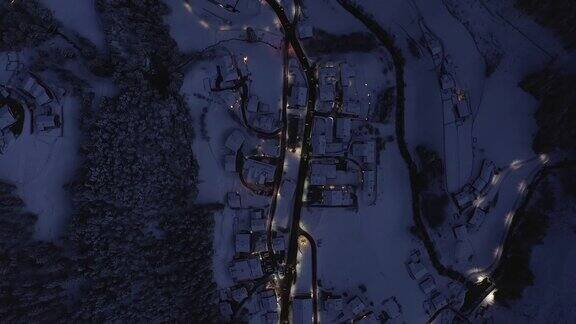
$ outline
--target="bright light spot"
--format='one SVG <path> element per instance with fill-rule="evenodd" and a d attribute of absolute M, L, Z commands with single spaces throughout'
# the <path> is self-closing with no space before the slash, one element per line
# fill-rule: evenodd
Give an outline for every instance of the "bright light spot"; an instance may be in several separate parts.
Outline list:
<path fill-rule="evenodd" d="M 199 23 L 202 27 L 206 29 L 210 28 L 210 25 L 208 24 L 209 23 L 203 20 L 200 20 Z"/>
<path fill-rule="evenodd" d="M 495 299 L 495 295 L 496 289 L 495 289 L 491 291 L 484 300 L 485 303 L 489 305 L 495 304 L 494 303 Z"/>
<path fill-rule="evenodd" d="M 191 13 L 192 12 L 192 8 L 190 4 L 186 2 L 183 3 L 183 4 L 186 10 Z"/>
<path fill-rule="evenodd" d="M 539 161 L 540 159 L 541 163 L 546 164 L 549 162 L 549 156 L 546 154 L 541 154 L 539 157 Z"/>
<path fill-rule="evenodd" d="M 247 63 L 248 59 L 248 57 L 247 56 L 243 57 L 244 64 L 245 63 Z"/>
<path fill-rule="evenodd" d="M 308 245 L 308 241 L 305 237 L 301 236 L 298 239 L 298 243 L 300 247 L 306 247 Z"/>
<path fill-rule="evenodd" d="M 509 226 L 511 223 L 514 216 L 514 212 L 512 211 L 511 211 L 506 214 L 505 219 L 506 226 Z"/>
<path fill-rule="evenodd" d="M 479 197 L 475 199 L 473 203 L 474 207 L 476 207 L 476 208 L 481 206 L 484 202 L 485 201 L 485 197 L 483 196 L 481 197 Z"/>
<path fill-rule="evenodd" d="M 525 180 L 524 180 L 520 182 L 518 186 L 518 191 L 519 193 L 523 193 L 526 189 L 527 188 L 527 184 Z"/>
<path fill-rule="evenodd" d="M 487 277 L 484 275 L 478 275 L 476 279 L 476 283 L 480 283 L 486 279 Z"/>
<path fill-rule="evenodd" d="M 491 181 L 491 184 L 495 186 L 496 185 L 500 182 L 502 176 L 500 175 L 502 174 L 494 174 Z"/>
<path fill-rule="evenodd" d="M 502 247 L 500 246 L 496 248 L 494 252 L 494 257 L 498 257 L 500 254 L 502 250 Z"/>
<path fill-rule="evenodd" d="M 513 170 L 516 170 L 520 168 L 522 166 L 523 162 L 524 161 L 519 160 L 515 160 L 510 164 L 510 168 Z"/>

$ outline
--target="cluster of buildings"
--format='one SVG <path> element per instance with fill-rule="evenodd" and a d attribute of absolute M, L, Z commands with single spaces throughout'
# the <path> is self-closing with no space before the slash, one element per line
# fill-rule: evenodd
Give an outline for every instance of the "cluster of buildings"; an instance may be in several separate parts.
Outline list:
<path fill-rule="evenodd" d="M 341 115 L 357 118 L 366 119 L 371 111 L 371 102 L 369 101 L 370 93 L 366 93 L 366 99 L 360 96 L 358 82 L 354 68 L 345 62 L 338 63 L 332 62 L 328 62 L 319 68 L 318 73 L 318 84 L 319 102 L 316 106 L 316 112 L 326 114 L 335 112 Z"/>
<path fill-rule="evenodd" d="M 247 64 L 248 60 L 248 56 L 239 57 L 230 53 L 223 56 L 222 62 L 216 66 L 216 75 L 210 82 L 210 88 L 212 92 L 219 92 L 226 104 L 231 110 L 239 113 L 246 126 L 255 131 L 267 134 L 275 133 L 281 126 L 281 118 L 280 109 L 265 102 L 257 95 L 251 94 L 250 85 L 250 75 Z"/>
<path fill-rule="evenodd" d="M 4 152 L 13 141 L 17 137 L 24 131 L 25 125 L 25 120 L 29 120 L 29 128 L 30 133 L 45 136 L 62 136 L 62 126 L 63 118 L 62 107 L 58 100 L 57 94 L 38 76 L 32 73 L 24 73 L 18 75 L 12 80 L 10 85 L 0 85 L 0 153 Z M 27 114 L 30 118 L 25 118 Z"/>
<path fill-rule="evenodd" d="M 420 289 L 427 299 L 424 304 L 424 308 L 428 314 L 432 314 L 448 304 L 448 299 L 444 294 L 440 292 L 432 275 L 431 275 L 422 261 L 420 253 L 418 250 L 413 250 L 406 264 L 410 277 L 417 282 Z"/>
<path fill-rule="evenodd" d="M 279 305 L 278 298 L 274 289 L 265 289 L 252 296 L 249 295 L 248 289 L 244 286 L 234 286 L 220 292 L 220 301 L 219 308 L 221 313 L 225 320 L 232 321 L 235 314 L 238 316 L 244 314 L 236 314 L 234 310 L 238 311 L 240 307 L 252 317 L 259 315 L 261 323 L 268 324 L 277 324 L 279 320 Z"/>
<path fill-rule="evenodd" d="M 243 316 L 248 315 L 252 318 L 260 317 L 262 323 L 277 323 L 279 312 L 278 298 L 274 289 L 275 284 L 272 279 L 275 275 L 277 260 L 282 259 L 286 250 L 286 239 L 283 234 L 276 232 L 268 233 L 268 208 L 257 208 L 245 206 L 238 192 L 229 192 L 226 197 L 228 207 L 234 212 L 233 227 L 233 234 L 234 256 L 228 267 L 228 271 L 234 283 L 232 287 L 222 291 L 220 295 L 220 312 L 225 319 L 232 320 L 234 316 Z"/>
<path fill-rule="evenodd" d="M 371 303 L 362 295 L 354 295 L 345 297 L 328 293 L 323 293 L 320 303 L 321 309 L 332 322 L 345 323 L 377 323 L 384 322 L 391 319 L 398 319 L 402 314 L 401 308 L 395 297 L 391 297 L 382 302 L 381 306 L 382 310 L 381 312 L 376 311 Z"/>
<path fill-rule="evenodd" d="M 493 161 L 483 160 L 478 175 L 468 184 L 464 185 L 462 189 L 452 195 L 452 197 L 461 214 L 466 215 L 468 219 L 468 223 L 473 227 L 478 227 L 481 225 L 488 210 L 488 200 L 484 198 L 487 191 L 488 191 L 496 173 L 496 168 Z"/>
<path fill-rule="evenodd" d="M 454 75 L 450 70 L 452 68 L 445 58 L 442 45 L 438 39 L 429 31 L 425 25 L 421 21 L 421 27 L 424 31 L 424 37 L 429 51 L 432 57 L 439 79 L 444 109 L 444 124 L 456 122 L 460 124 L 471 115 L 470 103 L 468 99 L 465 91 L 458 87 Z"/>

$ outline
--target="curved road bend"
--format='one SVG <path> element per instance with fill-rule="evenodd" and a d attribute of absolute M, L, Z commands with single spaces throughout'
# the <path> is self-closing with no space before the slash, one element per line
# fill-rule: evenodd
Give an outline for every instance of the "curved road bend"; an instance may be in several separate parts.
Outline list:
<path fill-rule="evenodd" d="M 318 298 L 317 271 L 317 247 L 315 242 L 312 236 L 307 232 L 301 229 L 300 230 L 301 236 L 305 237 L 310 244 L 312 261 L 312 288 L 313 322 L 316 324 L 318 323 L 318 303 L 317 296 Z"/>
<path fill-rule="evenodd" d="M 289 21 L 284 9 L 276 0 L 265 0 L 275 13 L 281 24 L 284 31 L 285 36 L 291 45 L 298 59 L 301 66 L 305 73 L 308 85 L 308 98 L 300 163 L 296 188 L 294 196 L 295 197 L 292 220 L 290 227 L 290 234 L 287 252 L 286 270 L 285 275 L 280 284 L 281 288 L 281 308 L 280 321 L 284 323 L 288 323 L 289 317 L 290 295 L 290 289 L 294 281 L 298 246 L 298 237 L 301 232 L 300 226 L 299 226 L 303 204 L 302 199 L 304 191 L 304 184 L 307 173 L 310 156 L 309 152 L 311 145 L 310 143 L 313 114 L 317 93 L 317 82 L 315 69 L 309 62 L 297 37 L 294 24 Z M 317 323 L 317 309 L 314 309 L 314 322 Z"/>
<path fill-rule="evenodd" d="M 395 128 L 397 141 L 401 155 L 408 169 L 410 178 L 411 188 L 413 219 L 429 256 L 432 264 L 439 274 L 461 283 L 468 287 L 475 285 L 470 281 L 461 273 L 449 267 L 444 266 L 440 261 L 433 242 L 429 235 L 423 222 L 420 207 L 420 194 L 418 189 L 415 184 L 417 183 L 418 171 L 416 164 L 412 158 L 405 139 L 405 123 L 404 108 L 405 93 L 404 66 L 405 62 L 400 49 L 394 44 L 393 39 L 372 17 L 362 11 L 362 9 L 348 0 L 337 0 L 342 7 L 362 23 L 363 23 L 370 32 L 374 34 L 377 38 L 392 56 L 395 69 L 396 79 L 397 103 L 395 121 Z"/>

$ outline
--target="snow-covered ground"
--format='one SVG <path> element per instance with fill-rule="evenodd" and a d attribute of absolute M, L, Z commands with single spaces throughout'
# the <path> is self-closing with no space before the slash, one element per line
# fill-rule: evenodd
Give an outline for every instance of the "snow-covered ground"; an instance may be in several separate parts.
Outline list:
<path fill-rule="evenodd" d="M 41 0 L 41 2 L 48 8 L 54 12 L 55 18 L 61 22 L 66 29 L 77 32 L 82 36 L 90 40 L 99 48 L 103 48 L 105 44 L 105 37 L 100 25 L 99 19 L 95 10 L 95 0 Z"/>
<path fill-rule="evenodd" d="M 490 27 L 497 32 L 504 56 L 497 70 L 488 78 L 484 72 L 484 62 L 470 33 L 448 11 L 441 0 L 406 1 L 394 0 L 385 2 L 375 1 L 362 2 L 362 6 L 375 15 L 381 24 L 395 34 L 407 60 L 406 69 L 406 101 L 407 141 L 411 147 L 422 144 L 444 153 L 448 190 L 453 192 L 476 177 L 482 160 L 486 159 L 494 162 L 497 167 L 506 169 L 515 161 L 525 161 L 535 158 L 531 148 L 532 136 L 536 129 L 532 114 L 536 111 L 537 101 L 518 87 L 518 83 L 525 74 L 543 67 L 550 58 L 539 46 L 551 53 L 563 54 L 560 44 L 551 34 L 521 15 L 510 5 L 510 1 L 485 1 L 495 18 L 482 7 L 470 6 L 484 12 L 473 13 L 478 24 L 496 20 L 499 24 Z M 453 72 L 457 83 L 466 91 L 471 104 L 472 116 L 460 126 L 453 125 L 442 128 L 442 106 L 439 87 L 431 57 L 422 45 L 424 57 L 418 59 L 411 55 L 407 41 L 410 37 L 420 43 L 422 35 L 419 25 L 420 19 L 440 40 L 448 61 L 454 68 Z M 482 268 L 493 261 L 506 228 L 506 217 L 514 210 L 516 202 L 522 194 L 518 188 L 529 180 L 539 164 L 535 162 L 520 169 L 499 184 L 497 205 L 490 210 L 480 230 L 470 235 L 476 265 L 471 268 Z M 453 258 L 449 249 L 440 249 L 444 262 L 450 263 Z M 452 237 L 452 233 L 442 233 L 444 237 Z M 476 1 L 466 0 L 464 4 Z"/>
<path fill-rule="evenodd" d="M 63 111 L 63 137 L 52 137 L 36 133 L 30 134 L 30 115 L 27 111 L 23 132 L 0 158 L 0 178 L 4 179 L 17 185 L 19 193 L 26 205 L 27 210 L 38 215 L 38 221 L 36 225 L 36 236 L 40 239 L 52 240 L 58 238 L 61 233 L 64 223 L 71 211 L 71 204 L 63 187 L 68 182 L 72 180 L 78 161 L 77 155 L 79 140 L 79 116 L 80 106 L 74 98 L 67 96 L 62 99 Z"/>

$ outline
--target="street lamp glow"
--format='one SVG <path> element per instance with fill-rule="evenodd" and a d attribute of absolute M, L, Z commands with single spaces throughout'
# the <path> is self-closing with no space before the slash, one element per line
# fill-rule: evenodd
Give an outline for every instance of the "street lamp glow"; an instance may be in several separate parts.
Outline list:
<path fill-rule="evenodd" d="M 510 164 L 510 168 L 513 170 L 516 170 L 520 168 L 521 167 L 523 162 L 520 160 L 515 160 Z"/>
<path fill-rule="evenodd" d="M 487 305 L 491 305 L 494 304 L 495 299 L 495 295 L 496 289 L 494 289 L 487 295 L 484 301 Z"/>

